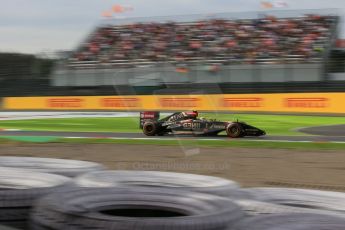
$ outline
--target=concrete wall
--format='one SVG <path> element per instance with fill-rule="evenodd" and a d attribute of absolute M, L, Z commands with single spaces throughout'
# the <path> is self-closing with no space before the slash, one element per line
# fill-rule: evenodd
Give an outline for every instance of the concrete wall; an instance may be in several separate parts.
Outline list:
<path fill-rule="evenodd" d="M 316 64 L 280 64 L 272 65 L 268 64 L 262 65 L 236 65 L 222 66 L 220 70 L 216 72 L 208 71 L 206 66 L 197 66 L 191 67 L 187 73 L 182 73 L 176 72 L 176 68 L 172 66 L 166 67 L 148 67 L 120 69 L 79 69 L 69 70 L 61 68 L 56 70 L 52 76 L 52 86 L 90 86 L 121 85 L 146 86 L 153 86 L 165 83 L 182 83 L 186 82 L 193 83 L 225 83 L 266 82 L 289 82 L 293 81 L 298 82 L 319 81 L 323 79 L 322 64 L 314 63 Z"/>

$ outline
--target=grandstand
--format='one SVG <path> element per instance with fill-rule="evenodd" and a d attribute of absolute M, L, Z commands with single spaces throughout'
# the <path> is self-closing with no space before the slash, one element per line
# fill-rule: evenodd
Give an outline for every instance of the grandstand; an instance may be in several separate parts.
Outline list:
<path fill-rule="evenodd" d="M 49 82 L 45 79 L 39 83 L 45 87 L 30 94 L 39 95 L 95 95 L 118 94 L 183 94 L 191 92 L 206 93 L 289 92 L 324 91 L 342 91 L 345 83 L 342 73 L 344 56 L 335 46 L 338 35 L 339 17 L 329 10 L 312 10 L 307 12 L 293 11 L 277 11 L 268 13 L 218 14 L 206 17 L 202 15 L 193 15 L 189 17 L 144 18 L 129 20 L 119 20 L 113 23 L 108 22 L 96 28 L 67 58 L 57 61 Z M 20 94 L 26 94 L 27 90 L 21 90 Z"/>
<path fill-rule="evenodd" d="M 201 63 L 224 65 L 261 63 L 266 64 L 276 64 L 294 62 L 317 62 L 321 60 L 332 38 L 332 30 L 337 20 L 334 16 L 306 15 L 302 17 L 282 19 L 270 16 L 259 19 L 233 20 L 216 19 L 193 22 L 176 23 L 172 22 L 164 23 L 141 23 L 126 25 L 109 25 L 98 28 L 88 39 L 73 55 L 69 60 L 68 66 L 72 68 L 92 68 L 101 64 L 105 67 L 116 68 L 127 67 L 131 68 L 146 65 L 154 65 L 158 63 L 170 63 L 174 65 L 191 65 Z"/>

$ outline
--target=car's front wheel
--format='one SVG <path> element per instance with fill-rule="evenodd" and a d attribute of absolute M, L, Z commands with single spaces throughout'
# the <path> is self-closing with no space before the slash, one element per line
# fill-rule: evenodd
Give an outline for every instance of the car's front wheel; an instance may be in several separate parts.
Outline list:
<path fill-rule="evenodd" d="M 234 138 L 238 138 L 243 136 L 243 130 L 240 124 L 236 123 L 232 123 L 227 126 L 226 130 L 228 137 Z"/>

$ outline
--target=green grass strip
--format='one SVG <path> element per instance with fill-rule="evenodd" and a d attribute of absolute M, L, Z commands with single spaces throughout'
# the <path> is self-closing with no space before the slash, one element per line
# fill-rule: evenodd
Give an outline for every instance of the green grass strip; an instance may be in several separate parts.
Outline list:
<path fill-rule="evenodd" d="M 59 139 L 57 137 L 41 136 L 5 136 L 7 137 L 3 137 L 10 141 L 19 142 L 23 142 L 40 143 L 46 143 L 53 142 Z"/>
<path fill-rule="evenodd" d="M 21 120 L 8 120 L 0 121 L 0 128 L 40 131 L 59 131 L 82 132 L 114 132 L 135 133 L 142 132 L 139 128 L 139 117 L 126 117 L 124 118 L 59 118 L 43 119 Z M 345 124 L 345 117 L 333 117 L 311 116 L 272 115 L 239 114 L 226 114 L 204 113 L 199 117 L 212 118 L 223 121 L 241 120 L 265 130 L 270 135 L 305 135 L 295 130 L 299 128 L 315 126 L 330 125 Z"/>

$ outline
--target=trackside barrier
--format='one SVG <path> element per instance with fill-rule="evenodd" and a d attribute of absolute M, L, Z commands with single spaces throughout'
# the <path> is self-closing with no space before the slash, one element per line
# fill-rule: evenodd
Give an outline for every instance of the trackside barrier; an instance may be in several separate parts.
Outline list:
<path fill-rule="evenodd" d="M 195 95 L 162 95 L 154 96 L 150 95 L 140 96 L 135 95 L 129 96 L 74 96 L 52 97 L 11 97 L 3 98 L 2 108 L 5 110 L 98 110 L 121 111 L 137 111 L 150 110 L 165 111 L 188 110 L 194 109 L 201 111 L 224 111 L 267 112 L 316 113 L 324 113 L 345 114 L 345 93 L 287 93 L 285 94 L 229 94 Z"/>

